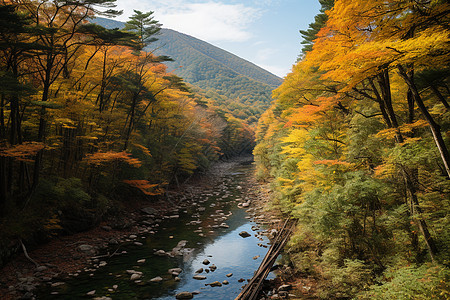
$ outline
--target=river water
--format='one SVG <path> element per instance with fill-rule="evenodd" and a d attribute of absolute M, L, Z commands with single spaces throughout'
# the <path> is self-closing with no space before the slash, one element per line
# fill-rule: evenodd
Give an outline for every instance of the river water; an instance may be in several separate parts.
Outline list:
<path fill-rule="evenodd" d="M 114 299 L 175 299 L 176 294 L 183 291 L 197 292 L 193 299 L 234 299 L 239 293 L 241 288 L 246 282 L 239 282 L 239 279 L 250 279 L 267 251 L 268 239 L 263 235 L 258 234 L 259 230 L 243 208 L 238 208 L 237 204 L 256 197 L 247 181 L 252 171 L 252 165 L 239 165 L 225 172 L 215 186 L 207 188 L 192 197 L 190 204 L 175 213 L 180 217 L 164 219 L 152 230 L 156 233 L 138 236 L 135 240 L 143 245 L 135 245 L 133 241 L 121 246 L 120 251 L 127 251 L 123 254 L 106 260 L 106 265 L 88 270 L 58 286 L 47 287 L 38 294 L 38 299 L 85 299 L 88 292 L 96 290 L 93 297 L 108 297 Z M 182 240 L 187 241 L 186 247 L 192 250 L 182 256 L 169 257 L 156 255 L 155 250 L 163 250 L 169 252 Z M 208 277 L 204 280 L 193 279 L 196 271 L 201 268 L 206 269 L 213 264 L 218 268 L 212 272 L 198 274 Z M 127 270 L 142 272 L 142 276 L 138 282 L 132 281 Z M 167 271 L 172 268 L 183 268 L 178 281 Z M 225 279 L 230 283 L 217 287 L 206 285 L 215 281 L 223 282 Z M 244 238 L 238 234 L 245 230 L 252 236 Z M 149 280 L 158 276 L 164 279 L 159 282 L 149 282 Z M 209 265 L 202 264 L 205 259 L 210 261 Z M 230 228 L 217 227 L 223 223 Z M 144 264 L 136 261 L 145 259 Z"/>

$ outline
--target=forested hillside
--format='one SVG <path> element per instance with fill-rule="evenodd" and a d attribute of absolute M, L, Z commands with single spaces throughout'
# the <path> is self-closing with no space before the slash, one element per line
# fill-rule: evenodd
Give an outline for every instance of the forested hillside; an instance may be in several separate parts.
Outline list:
<path fill-rule="evenodd" d="M 158 40 L 151 44 L 147 49 L 158 55 L 167 55 L 174 60 L 165 62 L 169 69 L 193 86 L 214 102 L 215 105 L 230 112 L 235 116 L 250 123 L 254 123 L 264 110 L 268 108 L 270 103 L 272 90 L 281 84 L 281 79 L 265 70 L 245 60 L 217 47 L 188 35 L 169 29 L 162 28 L 157 36 Z M 123 28 L 123 23 L 103 18 L 96 18 L 91 21 L 109 28 Z"/>
<path fill-rule="evenodd" d="M 449 1 L 385 1 L 321 0 L 322 12 L 308 30 L 301 31 L 305 38 L 304 54 L 275 92 L 273 105 L 260 119 L 257 132 L 257 145 L 254 151 L 260 180 L 269 180 L 274 191 L 274 205 L 290 216 L 299 220 L 297 231 L 290 243 L 288 254 L 299 273 L 319 279 L 317 296 L 326 299 L 449 299 L 450 219 L 450 155 L 449 56 Z"/>
<path fill-rule="evenodd" d="M 64 2 L 45 2 L 20 1 L 0 5 L 1 27 L 0 94 L 0 258 L 16 249 L 18 239 L 27 242 L 42 241 L 55 234 L 82 231 L 98 223 L 107 215 L 120 214 L 121 203 L 134 199 L 152 199 L 163 196 L 169 187 L 183 181 L 194 173 L 207 169 L 210 163 L 221 157 L 228 157 L 251 151 L 254 141 L 253 132 L 247 124 L 210 103 L 205 97 L 192 91 L 180 77 L 168 72 L 163 62 L 168 58 L 144 51 L 154 42 L 161 25 L 153 18 L 152 13 L 135 12 L 123 30 L 109 29 L 88 22 L 94 13 L 106 16 L 118 14 L 110 8 L 114 1 Z"/>

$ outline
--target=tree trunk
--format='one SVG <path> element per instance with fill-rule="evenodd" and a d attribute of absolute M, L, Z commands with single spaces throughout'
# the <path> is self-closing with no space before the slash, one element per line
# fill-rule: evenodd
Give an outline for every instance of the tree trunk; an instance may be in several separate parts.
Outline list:
<path fill-rule="evenodd" d="M 445 98 L 440 92 L 437 87 L 433 84 L 430 85 L 430 86 L 432 90 L 444 106 L 447 110 L 450 110 L 450 106 L 446 99 Z"/>
<path fill-rule="evenodd" d="M 414 221 L 417 225 L 423 236 L 431 257 L 432 261 L 435 262 L 435 255 L 437 254 L 438 250 L 432 237 L 428 229 L 427 224 L 422 218 L 422 210 L 419 203 L 417 196 L 416 181 L 416 175 L 413 170 L 409 169 L 404 170 L 407 187 L 410 194 L 411 200 L 411 211 L 412 217 Z"/>
<path fill-rule="evenodd" d="M 398 65 L 399 75 L 404 79 L 411 91 L 415 101 L 419 108 L 429 125 L 435 142 L 437 146 L 446 171 L 449 178 L 450 178 L 450 155 L 447 148 L 444 140 L 440 131 L 440 126 L 435 121 L 429 112 L 424 104 L 416 86 L 411 76 L 408 75 L 402 65 Z"/>

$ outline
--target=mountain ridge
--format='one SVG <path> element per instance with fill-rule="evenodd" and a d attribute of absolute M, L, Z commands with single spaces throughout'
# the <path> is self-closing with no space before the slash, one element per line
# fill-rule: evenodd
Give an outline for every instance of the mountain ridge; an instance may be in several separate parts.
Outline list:
<path fill-rule="evenodd" d="M 169 71 L 178 76 L 195 89 L 200 89 L 202 95 L 212 100 L 215 104 L 225 108 L 237 117 L 250 123 L 255 123 L 257 119 L 270 105 L 272 98 L 272 90 L 281 84 L 282 79 L 258 66 L 227 51 L 192 36 L 170 29 L 163 28 L 157 36 L 158 40 L 147 46 L 146 50 L 152 52 L 156 55 L 163 55 L 171 57 L 174 61 L 165 62 Z M 117 28 L 122 29 L 125 23 L 103 18 L 96 18 L 91 21 L 108 29 Z"/>
<path fill-rule="evenodd" d="M 178 38 L 182 38 L 184 42 L 202 54 L 220 63 L 226 67 L 239 74 L 268 85 L 274 88 L 278 87 L 281 83 L 282 79 L 252 62 L 242 58 L 228 51 L 211 44 L 193 36 L 172 29 L 162 28 L 157 37 L 159 40 L 151 44 L 150 49 L 157 45 L 155 53 L 163 54 L 163 51 L 157 51 L 164 47 L 166 43 L 172 41 L 167 37 L 176 35 Z M 116 28 L 123 29 L 125 22 L 98 17 L 92 20 L 95 23 L 109 29 Z M 247 65 L 248 66 L 259 71 L 259 74 L 255 75 L 249 74 L 246 70 Z M 171 62 L 167 63 L 169 67 L 177 68 L 177 58 L 175 57 L 175 62 Z M 234 64 L 232 68 L 229 64 L 233 64 L 232 59 L 237 59 L 244 65 Z M 221 58 L 217 56 L 222 54 L 227 54 Z M 205 51 L 205 49 L 211 49 L 215 51 Z M 165 51 L 163 55 L 167 55 Z"/>

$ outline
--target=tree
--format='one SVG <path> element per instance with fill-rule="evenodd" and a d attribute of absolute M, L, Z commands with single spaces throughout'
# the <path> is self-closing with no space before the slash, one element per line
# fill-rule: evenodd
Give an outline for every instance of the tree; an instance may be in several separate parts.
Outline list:
<path fill-rule="evenodd" d="M 156 20 L 155 21 L 152 15 L 155 12 L 151 11 L 144 13 L 138 10 L 134 10 L 134 14 L 130 18 L 130 20 L 126 22 L 124 29 L 125 31 L 129 31 L 134 33 L 138 36 L 141 46 L 141 50 L 147 46 L 158 39 L 154 36 L 158 34 L 161 28 L 161 24 Z"/>
<path fill-rule="evenodd" d="M 328 18 L 327 14 L 325 12 L 333 7 L 334 3 L 334 0 L 319 0 L 321 6 L 320 13 L 314 17 L 314 23 L 310 23 L 307 30 L 301 30 L 299 31 L 302 36 L 303 40 L 300 44 L 304 45 L 302 49 L 302 55 L 306 55 L 306 52 L 311 51 L 313 46 L 313 42 L 317 37 L 318 32 L 324 27 Z M 298 60 L 301 60 L 302 56 L 299 56 Z"/>

